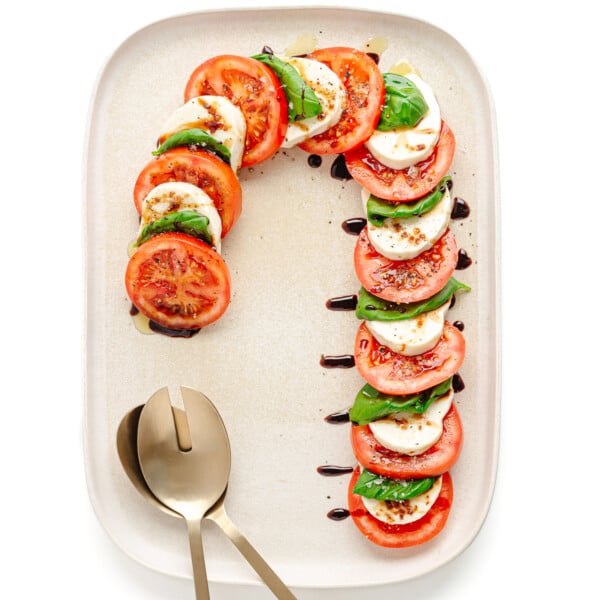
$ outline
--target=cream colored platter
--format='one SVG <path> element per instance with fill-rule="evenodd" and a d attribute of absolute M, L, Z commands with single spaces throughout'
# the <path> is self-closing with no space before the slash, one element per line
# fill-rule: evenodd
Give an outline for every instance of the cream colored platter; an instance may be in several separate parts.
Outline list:
<path fill-rule="evenodd" d="M 153 569 L 175 576 L 192 577 L 184 524 L 157 511 L 139 496 L 121 469 L 114 439 L 121 416 L 166 385 L 176 399 L 181 384 L 202 390 L 218 406 L 231 438 L 233 463 L 227 505 L 231 517 L 289 586 L 325 589 L 375 585 L 403 581 L 422 575 L 452 560 L 470 544 L 484 522 L 492 496 L 496 472 L 499 421 L 498 206 L 495 124 L 490 94 L 476 62 L 454 38 L 428 23 L 394 14 L 328 8 L 305 8 L 198 12 L 158 22 L 131 35 L 108 60 L 97 82 L 90 112 L 85 166 L 86 302 L 85 456 L 90 498 L 99 519 L 114 542 L 129 556 Z M 365 540 L 350 520 L 334 521 L 326 516 L 333 509 L 346 507 L 348 477 L 323 477 L 316 472 L 319 465 L 355 465 L 349 441 L 349 425 L 331 425 L 324 417 L 349 407 L 363 383 L 355 369 L 323 369 L 319 357 L 352 353 L 358 322 L 353 313 L 326 310 L 326 299 L 358 292 L 352 259 L 356 238 L 341 230 L 343 220 L 363 216 L 358 184 L 329 176 L 334 157 L 325 157 L 320 168 L 310 168 L 303 150 L 283 150 L 267 162 L 241 172 L 244 213 L 224 241 L 222 253 L 232 274 L 232 303 L 224 317 L 189 340 L 142 334 L 135 328 L 123 282 L 128 247 L 138 228 L 131 192 L 138 173 L 150 158 L 162 122 L 182 101 L 186 80 L 198 63 L 217 54 L 255 55 L 266 45 L 280 53 L 307 34 L 316 36 L 318 47 L 349 46 L 364 49 L 370 40 L 387 46 L 379 61 L 382 70 L 402 59 L 411 61 L 435 90 L 444 118 L 456 133 L 457 147 L 452 169 L 453 194 L 466 200 L 471 208 L 470 218 L 451 223 L 459 245 L 473 260 L 472 266 L 456 275 L 473 289 L 461 296 L 447 318 L 464 321 L 468 355 L 459 373 L 467 386 L 456 398 L 465 433 L 462 455 L 452 471 L 455 500 L 449 520 L 442 534 L 424 546 L 401 550 L 382 549 Z M 204 532 L 209 579 L 237 585 L 257 582 L 256 576 L 222 534 L 208 523 Z"/>

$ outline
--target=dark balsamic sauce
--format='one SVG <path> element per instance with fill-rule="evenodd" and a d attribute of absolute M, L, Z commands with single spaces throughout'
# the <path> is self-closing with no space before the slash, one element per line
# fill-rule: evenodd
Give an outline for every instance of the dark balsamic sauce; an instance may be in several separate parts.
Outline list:
<path fill-rule="evenodd" d="M 325 465 L 317 467 L 317 472 L 322 475 L 328 477 L 335 476 L 339 476 L 347 474 L 350 474 L 354 471 L 354 467 L 350 466 L 346 467 L 333 465 Z"/>
<path fill-rule="evenodd" d="M 362 230 L 367 224 L 367 220 L 363 218 L 352 218 L 345 220 L 342 224 L 342 229 L 347 233 L 351 235 L 359 235 Z"/>
<path fill-rule="evenodd" d="M 452 219 L 462 219 L 467 218 L 470 214 L 470 208 L 466 201 L 462 198 L 456 197 L 454 200 L 451 216 Z"/>
<path fill-rule="evenodd" d="M 327 300 L 326 305 L 327 309 L 334 311 L 351 311 L 356 309 L 358 300 L 356 295 L 348 295 L 346 296 L 336 297 Z"/>
<path fill-rule="evenodd" d="M 327 368 L 350 368 L 355 366 L 355 360 L 353 355 L 327 356 L 323 355 L 320 360 L 320 366 Z"/>
<path fill-rule="evenodd" d="M 342 508 L 335 508 L 327 513 L 327 517 L 335 521 L 340 521 L 345 519 L 349 517 L 350 513 L 348 509 Z"/>
<path fill-rule="evenodd" d="M 379 64 L 380 58 L 380 53 L 370 52 L 365 53 L 377 64 Z"/>
<path fill-rule="evenodd" d="M 457 373 L 453 376 L 452 381 L 452 386 L 453 390 L 457 393 L 460 392 L 465 389 L 465 384 L 460 374 Z"/>
<path fill-rule="evenodd" d="M 327 423 L 332 424 L 344 424 L 350 422 L 349 411 L 347 408 L 346 410 L 333 413 L 325 417 L 324 419 Z"/>
<path fill-rule="evenodd" d="M 190 338 L 197 334 L 201 329 L 189 330 L 181 330 L 164 327 L 150 320 L 149 323 L 149 328 L 156 333 L 159 333 L 170 337 L 179 338 Z"/>
<path fill-rule="evenodd" d="M 458 320 L 453 323 L 453 326 L 459 330 L 460 332 L 464 331 L 464 322 Z"/>
<path fill-rule="evenodd" d="M 148 324 L 149 329 L 153 332 L 171 337 L 184 338 L 188 338 L 192 337 L 198 333 L 201 329 L 191 330 L 178 330 L 164 327 L 149 319 Z M 139 314 L 139 310 L 136 306 L 132 304 L 129 312 L 130 316 L 134 317 Z"/>
<path fill-rule="evenodd" d="M 464 249 L 460 249 L 458 255 L 458 260 L 456 266 L 456 270 L 463 270 L 467 268 L 472 264 L 472 260 Z"/>
<path fill-rule="evenodd" d="M 333 161 L 330 172 L 332 178 L 344 181 L 352 179 L 352 177 L 347 168 L 344 155 L 340 153 L 334 161 Z"/>
<path fill-rule="evenodd" d="M 314 154 L 310 154 L 312 155 L 309 155 L 307 161 L 309 166 L 313 168 L 317 168 L 321 166 L 322 162 L 322 157 L 318 155 Z"/>

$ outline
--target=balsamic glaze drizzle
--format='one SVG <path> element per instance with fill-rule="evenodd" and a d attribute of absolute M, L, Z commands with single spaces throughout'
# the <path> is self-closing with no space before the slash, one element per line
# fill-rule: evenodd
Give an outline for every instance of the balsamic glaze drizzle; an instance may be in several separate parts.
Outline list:
<path fill-rule="evenodd" d="M 330 174 L 332 178 L 340 180 L 345 181 L 352 179 L 352 177 L 349 172 L 347 168 L 344 155 L 340 153 L 333 162 L 331 167 Z"/>
<path fill-rule="evenodd" d="M 328 477 L 335 476 L 339 476 L 352 473 L 354 471 L 354 467 L 351 466 L 345 467 L 333 465 L 325 465 L 317 467 L 317 472 L 322 475 Z"/>
<path fill-rule="evenodd" d="M 464 249 L 460 249 L 458 254 L 458 258 L 456 266 L 456 270 L 463 270 L 467 268 L 472 264 L 472 260 Z"/>
<path fill-rule="evenodd" d="M 349 409 L 333 413 L 325 417 L 324 419 L 327 423 L 334 424 L 344 424 L 350 422 Z"/>
<path fill-rule="evenodd" d="M 326 302 L 326 306 L 329 310 L 336 311 L 351 311 L 356 309 L 358 300 L 356 295 L 347 295 L 328 299 Z"/>
<path fill-rule="evenodd" d="M 452 219 L 462 219 L 467 218 L 470 214 L 470 208 L 466 201 L 462 198 L 456 197 L 454 200 L 451 216 Z"/>
<path fill-rule="evenodd" d="M 346 220 L 342 224 L 342 229 L 347 233 L 351 235 L 358 235 L 367 224 L 367 220 L 363 218 L 351 218 Z"/>
<path fill-rule="evenodd" d="M 320 155 L 312 154 L 308 156 L 307 162 L 309 166 L 313 168 L 317 168 L 321 166 L 322 162 L 322 158 Z"/>
<path fill-rule="evenodd" d="M 320 366 L 327 368 L 350 368 L 355 366 L 355 359 L 353 355 L 349 355 L 327 356 L 323 355 L 320 360 Z"/>
<path fill-rule="evenodd" d="M 457 373 L 453 376 L 452 381 L 452 386 L 453 390 L 457 393 L 460 392 L 465 389 L 465 384 L 460 374 Z"/>
<path fill-rule="evenodd" d="M 344 508 L 336 508 L 331 510 L 327 513 L 327 517 L 335 521 L 340 521 L 345 519 L 350 516 L 349 510 Z"/>

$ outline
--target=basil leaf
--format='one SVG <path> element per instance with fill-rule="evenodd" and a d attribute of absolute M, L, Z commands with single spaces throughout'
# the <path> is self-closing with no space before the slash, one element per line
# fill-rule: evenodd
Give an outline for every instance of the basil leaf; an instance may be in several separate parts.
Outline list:
<path fill-rule="evenodd" d="M 432 487 L 435 482 L 436 478 L 432 477 L 420 479 L 395 479 L 381 476 L 364 469 L 360 475 L 353 489 L 353 492 L 364 497 L 379 500 L 397 501 L 398 502 L 412 498 L 426 492 Z"/>
<path fill-rule="evenodd" d="M 212 237 L 208 230 L 209 218 L 192 210 L 183 210 L 166 215 L 154 221 L 147 224 L 142 230 L 135 244 L 136 247 L 142 244 L 153 236 L 165 232 L 179 232 L 194 236 L 212 245 Z"/>
<path fill-rule="evenodd" d="M 384 394 L 367 384 L 358 392 L 353 405 L 349 412 L 350 420 L 359 425 L 366 425 L 376 420 L 384 418 L 399 412 L 407 412 L 423 414 L 432 403 L 448 393 L 452 384 L 452 377 L 433 387 L 419 393 L 402 396 L 395 396 Z"/>
<path fill-rule="evenodd" d="M 410 319 L 438 308 L 447 302 L 454 294 L 460 290 L 470 291 L 470 287 L 451 277 L 443 288 L 433 296 L 423 301 L 412 303 L 398 304 L 387 301 L 371 294 L 366 289 L 361 288 L 358 294 L 356 313 L 357 318 L 363 320 L 393 321 Z"/>
<path fill-rule="evenodd" d="M 383 73 L 386 93 L 384 105 L 381 114 L 377 129 L 381 131 L 388 131 L 399 128 L 408 127 L 414 127 L 422 118 L 428 110 L 428 105 L 418 87 L 409 78 L 393 73 Z"/>
<path fill-rule="evenodd" d="M 288 121 L 292 122 L 305 119 L 316 116 L 322 113 L 322 107 L 314 91 L 304 80 L 300 75 L 297 69 L 288 63 L 271 54 L 260 54 L 251 56 L 271 68 L 280 81 L 288 102 Z"/>
<path fill-rule="evenodd" d="M 157 156 L 168 150 L 176 147 L 187 146 L 194 148 L 205 149 L 210 151 L 216 154 L 228 164 L 230 164 L 231 153 L 229 149 L 206 131 L 199 128 L 191 128 L 176 132 L 167 138 L 152 154 Z"/>
<path fill-rule="evenodd" d="M 438 184 L 434 190 L 422 198 L 415 202 L 407 203 L 392 203 L 377 197 L 371 194 L 367 202 L 367 217 L 370 223 L 376 226 L 383 226 L 385 218 L 407 218 L 421 215 L 430 211 L 440 202 L 451 185 L 451 176 L 445 176 Z"/>

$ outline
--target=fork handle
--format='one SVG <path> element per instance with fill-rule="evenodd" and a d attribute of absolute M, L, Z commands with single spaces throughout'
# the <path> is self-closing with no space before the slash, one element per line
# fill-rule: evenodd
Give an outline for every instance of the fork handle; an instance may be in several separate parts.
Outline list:
<path fill-rule="evenodd" d="M 215 522 L 229 538 L 251 566 L 273 593 L 280 600 L 297 600 L 290 590 L 277 575 L 245 537 L 237 528 L 229 518 L 221 502 L 220 506 L 215 506 L 206 516 Z"/>
<path fill-rule="evenodd" d="M 204 555 L 201 532 L 201 526 L 202 518 L 197 519 L 186 519 L 192 563 L 194 586 L 196 600 L 209 600 L 210 598 Z"/>

